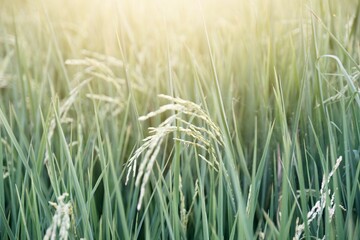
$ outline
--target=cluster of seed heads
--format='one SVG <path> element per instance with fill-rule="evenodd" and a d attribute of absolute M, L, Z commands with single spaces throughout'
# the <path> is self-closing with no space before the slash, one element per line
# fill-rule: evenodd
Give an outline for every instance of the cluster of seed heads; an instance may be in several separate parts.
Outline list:
<path fill-rule="evenodd" d="M 154 165 L 161 149 L 161 145 L 168 135 L 172 133 L 178 133 L 188 137 L 192 140 L 187 140 L 183 138 L 175 138 L 173 139 L 187 145 L 192 145 L 205 151 L 209 157 L 209 159 L 199 153 L 200 158 L 205 161 L 213 168 L 218 171 L 219 163 L 215 155 L 214 143 L 221 145 L 223 145 L 223 141 L 222 136 L 218 127 L 210 118 L 206 113 L 199 105 L 189 101 L 165 95 L 159 95 L 159 97 L 172 102 L 162 106 L 157 110 L 139 118 L 140 122 L 168 111 L 172 111 L 174 113 L 160 124 L 157 128 L 149 128 L 150 137 L 143 139 L 143 143 L 135 152 L 129 160 L 127 164 L 128 172 L 126 179 L 126 185 L 128 182 L 132 171 L 134 177 L 136 176 L 135 186 L 140 186 L 140 194 L 137 208 L 141 209 L 142 200 L 145 194 L 145 189 Z M 187 120 L 184 116 L 203 121 L 207 127 L 197 126 Z M 143 153 L 145 154 L 141 161 L 140 166 L 137 168 L 137 161 Z"/>
<path fill-rule="evenodd" d="M 307 223 L 308 225 L 314 220 L 317 218 L 319 226 L 323 212 L 326 207 L 326 200 L 328 196 L 330 198 L 330 202 L 328 206 L 329 219 L 327 220 L 331 221 L 333 219 L 335 212 L 337 205 L 336 207 L 335 200 L 335 191 L 331 196 L 331 192 L 330 188 L 328 191 L 325 190 L 331 179 L 331 178 L 338 168 L 342 160 L 342 159 L 341 155 L 337 160 L 332 170 L 327 177 L 324 174 L 323 178 L 320 191 L 320 198 L 311 209 L 307 214 Z M 301 236 L 305 229 L 305 223 L 299 224 L 298 223 L 298 218 L 295 231 L 295 235 L 292 240 L 298 240 L 302 237 Z"/>
<path fill-rule="evenodd" d="M 61 123 L 69 122 L 73 121 L 67 115 L 70 109 L 74 104 L 78 98 L 81 90 L 95 79 L 97 79 L 113 85 L 120 97 L 112 97 L 101 94 L 91 93 L 87 93 L 86 97 L 95 101 L 100 101 L 110 105 L 112 115 L 116 115 L 121 112 L 124 107 L 124 103 L 123 99 L 125 99 L 123 88 L 125 84 L 125 80 L 116 77 L 114 73 L 109 66 L 122 67 L 123 62 L 113 57 L 90 51 L 84 49 L 82 52 L 84 59 L 69 59 L 65 61 L 65 64 L 69 66 L 82 66 L 85 68 L 76 74 L 72 82 L 74 86 L 70 92 L 68 98 L 64 99 L 60 104 L 59 113 L 59 118 Z M 52 137 L 53 137 L 56 126 L 56 119 L 54 115 L 49 124 L 47 137 L 49 146 L 51 148 Z M 44 163 L 47 164 L 51 156 L 51 151 L 47 148 L 45 154 Z M 0 79 L 0 88 L 1 86 L 1 77 Z"/>
<path fill-rule="evenodd" d="M 72 210 L 71 204 L 70 202 L 66 203 L 64 201 L 65 199 L 68 195 L 68 192 L 63 194 L 57 198 L 57 203 L 51 202 L 48 203 L 53 206 L 56 210 L 56 211 L 53 217 L 51 225 L 49 226 L 43 239 L 46 240 L 56 240 L 54 239 L 67 240 L 69 235 L 70 234 L 68 234 L 71 223 L 70 216 L 71 218 Z"/>

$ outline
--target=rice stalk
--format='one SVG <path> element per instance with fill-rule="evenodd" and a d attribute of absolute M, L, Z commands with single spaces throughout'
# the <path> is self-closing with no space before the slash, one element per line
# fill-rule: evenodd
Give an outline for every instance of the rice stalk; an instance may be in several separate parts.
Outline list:
<path fill-rule="evenodd" d="M 69 117 L 68 119 L 67 114 L 71 107 L 74 103 L 81 89 L 89 83 L 92 79 L 88 79 L 82 82 L 70 92 L 69 97 L 60 105 L 59 114 L 60 121 L 63 123 L 65 122 L 69 122 Z M 49 146 L 50 147 L 45 150 L 44 164 L 47 165 L 48 161 L 49 161 L 50 155 L 49 149 L 51 149 L 51 145 L 52 139 L 56 126 L 56 120 L 55 116 L 53 116 L 50 122 L 48 129 L 47 138 Z"/>
<path fill-rule="evenodd" d="M 195 182 L 195 188 L 191 203 L 189 208 L 187 211 L 185 204 L 185 196 L 183 192 L 183 187 L 181 175 L 179 177 L 179 181 L 180 187 L 179 185 L 180 195 L 180 220 L 185 233 L 186 233 L 189 217 L 189 216 L 191 212 L 197 196 L 198 196 L 199 192 L 198 178 Z"/>
<path fill-rule="evenodd" d="M 124 66 L 122 61 L 114 57 L 86 50 L 81 50 L 84 58 L 76 59 L 67 59 L 65 62 L 66 65 L 71 66 L 76 66 L 83 67 L 83 69 L 75 74 L 75 81 L 80 81 L 84 78 L 91 78 L 102 81 L 113 86 L 116 91 L 116 98 L 102 93 L 87 93 L 86 97 L 96 101 L 100 101 L 105 103 L 107 108 L 104 108 L 114 116 L 115 116 L 122 112 L 125 106 L 124 101 L 127 97 L 124 87 L 126 83 L 125 79 L 120 78 L 116 76 L 116 74 L 112 68 L 123 68 Z M 140 89 L 140 87 L 136 87 L 136 83 L 134 83 L 135 89 Z"/>
<path fill-rule="evenodd" d="M 331 178 L 338 168 L 342 160 L 342 156 L 340 156 L 337 160 L 332 170 L 327 177 L 324 174 L 323 178 L 320 191 L 320 201 L 319 199 L 307 214 L 307 225 L 308 225 L 314 220 L 317 218 L 318 224 L 319 226 L 320 224 L 321 218 L 324 210 L 326 206 L 326 198 L 329 197 L 330 201 L 328 208 L 329 218 L 328 220 L 331 222 L 334 216 L 336 208 L 337 207 L 335 203 L 335 191 L 332 195 L 330 189 L 326 192 L 325 190 L 331 179 Z M 299 224 L 298 219 L 297 219 L 295 231 L 295 235 L 292 240 L 298 240 L 302 237 L 301 236 L 305 229 L 305 223 Z"/>
<path fill-rule="evenodd" d="M 85 50 L 81 51 L 85 57 L 81 59 L 67 59 L 65 62 L 66 65 L 73 66 L 81 66 L 85 67 L 83 70 L 77 73 L 77 77 L 80 78 L 87 75 L 88 76 L 97 78 L 104 81 L 112 84 L 116 89 L 118 94 L 123 94 L 122 88 L 125 83 L 124 79 L 116 77 L 116 75 L 110 67 L 111 66 L 118 68 L 123 67 L 123 62 L 113 57 L 98 53 Z"/>
<path fill-rule="evenodd" d="M 200 106 L 190 101 L 184 100 L 180 98 L 176 98 L 161 94 L 159 97 L 172 102 L 172 103 L 161 106 L 158 110 L 151 112 L 146 115 L 139 118 L 140 121 L 144 121 L 150 118 L 154 117 L 167 111 L 174 111 L 174 114 L 169 117 L 161 123 L 156 128 L 150 127 L 149 132 L 151 135 L 143 139 L 143 143 L 134 153 L 128 161 L 127 165 L 128 171 L 125 184 L 128 184 L 131 173 L 134 179 L 136 175 L 135 185 L 140 188 L 140 194 L 137 207 L 138 211 L 140 209 L 145 192 L 146 186 L 153 168 L 155 162 L 161 149 L 161 145 L 169 134 L 178 133 L 183 134 L 192 140 L 173 138 L 174 140 L 184 144 L 193 146 L 205 150 L 209 155 L 211 160 L 200 154 L 198 156 L 217 172 L 220 166 L 215 153 L 214 143 L 221 145 L 223 145 L 223 140 L 219 128 L 211 119 Z M 204 121 L 206 127 L 200 127 L 184 119 L 184 115 Z M 138 168 L 137 166 L 137 161 L 143 153 L 145 154 Z"/>
<path fill-rule="evenodd" d="M 71 223 L 70 219 L 72 214 L 72 206 L 70 202 L 65 203 L 65 198 L 70 195 L 67 193 L 63 193 L 62 195 L 57 198 L 57 203 L 53 202 L 49 202 L 50 205 L 54 207 L 56 211 L 53 217 L 51 225 L 48 227 L 45 235 L 43 239 L 46 240 L 53 240 L 58 239 L 63 240 L 67 240 L 69 235 L 69 231 Z"/>

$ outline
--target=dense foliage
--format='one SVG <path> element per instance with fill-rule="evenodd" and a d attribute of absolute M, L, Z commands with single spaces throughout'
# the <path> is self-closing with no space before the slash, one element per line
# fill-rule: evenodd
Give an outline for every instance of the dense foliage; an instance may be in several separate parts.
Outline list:
<path fill-rule="evenodd" d="M 17 0 L 1 0 L 0 5 L 0 158 L 0 239 L 79 239 L 360 239 L 360 98 L 359 93 L 360 63 L 360 4 L 356 1 L 267 0 L 247 1 L 194 1 L 48 0 L 23 1 Z"/>

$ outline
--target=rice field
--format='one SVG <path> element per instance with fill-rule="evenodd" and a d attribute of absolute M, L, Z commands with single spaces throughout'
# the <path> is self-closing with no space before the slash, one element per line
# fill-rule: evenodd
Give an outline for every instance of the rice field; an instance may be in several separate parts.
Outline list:
<path fill-rule="evenodd" d="M 33 0 L 1 0 L 0 6 L 0 143 L 0 239 L 294 239 L 360 239 L 360 3 L 355 0 L 293 0 L 222 0 L 168 0 L 139 1 L 121 0 Z"/>

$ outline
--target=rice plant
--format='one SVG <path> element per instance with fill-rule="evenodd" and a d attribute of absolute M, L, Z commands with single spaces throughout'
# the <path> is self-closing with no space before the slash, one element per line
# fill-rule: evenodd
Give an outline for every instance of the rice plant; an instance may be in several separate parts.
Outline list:
<path fill-rule="evenodd" d="M 360 239 L 360 100 L 359 96 L 360 60 L 360 5 L 358 1 L 267 0 L 247 1 L 224 0 L 192 1 L 188 0 L 124 1 L 109 0 L 79 1 L 62 0 L 36 1 L 4 0 L 0 3 L 0 160 L 0 239 Z"/>

